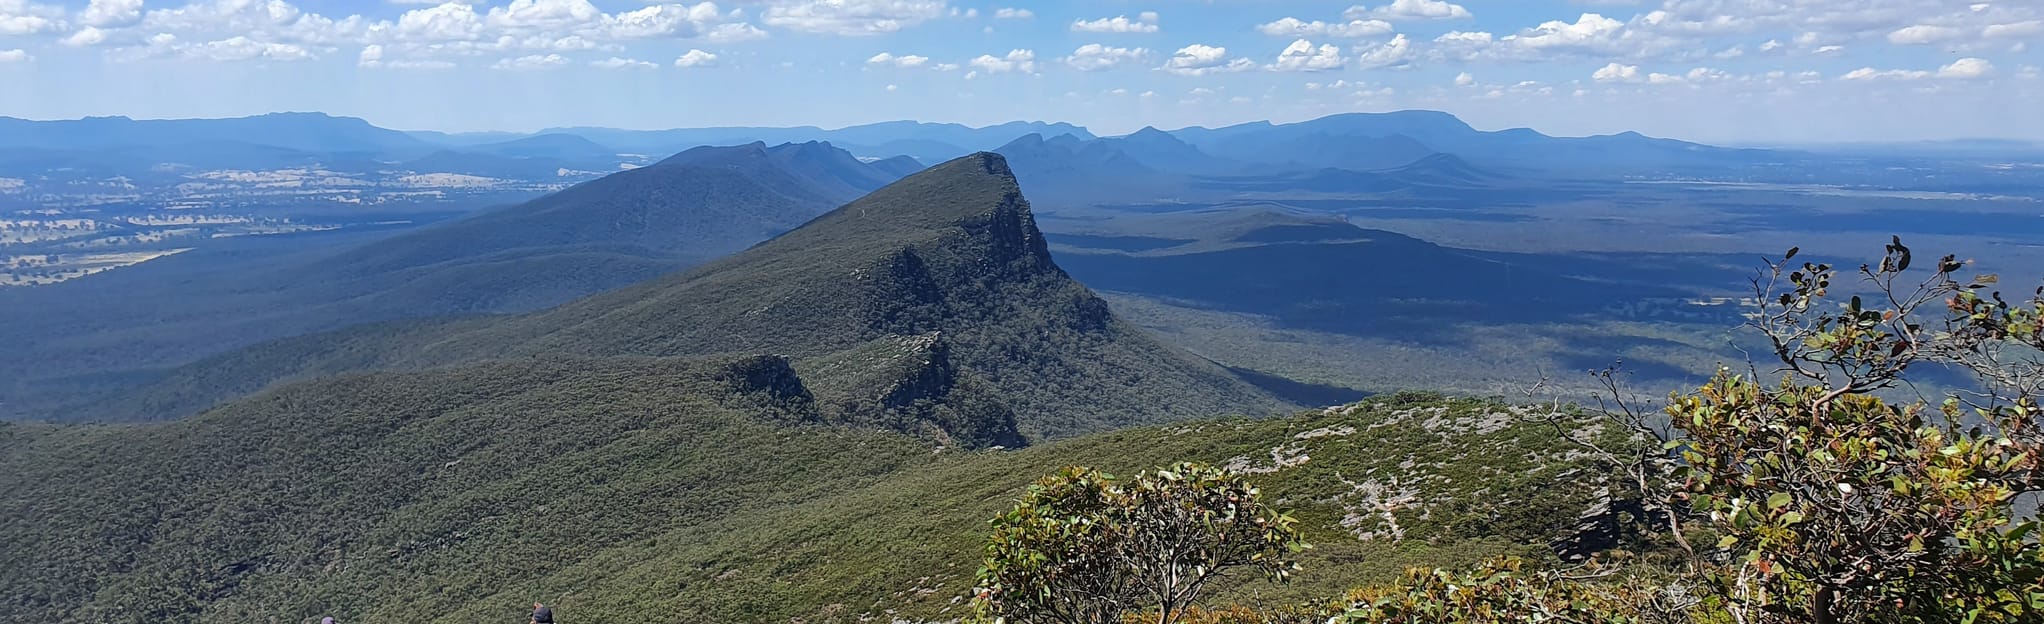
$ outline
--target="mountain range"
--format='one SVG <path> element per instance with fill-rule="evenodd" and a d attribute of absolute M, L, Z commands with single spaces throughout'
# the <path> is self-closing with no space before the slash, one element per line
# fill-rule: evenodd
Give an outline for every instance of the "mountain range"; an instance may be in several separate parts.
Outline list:
<path fill-rule="evenodd" d="M 1734 167 L 1748 154 L 1641 137 L 1557 139 L 1526 131 L 1478 132 L 1444 114 L 1410 113 L 1101 137 L 1071 126 L 1024 124 L 978 129 L 917 123 L 785 132 L 803 140 L 770 145 L 762 128 L 640 133 L 570 128 L 529 136 L 392 133 L 319 116 L 283 115 L 179 129 L 118 119 L 37 129 L 13 149 L 46 151 L 61 132 L 115 138 L 124 123 L 146 140 L 123 149 L 177 150 L 195 140 L 391 167 L 405 161 L 477 162 L 520 172 L 572 160 L 676 152 L 528 202 L 420 228 L 315 246 L 295 238 L 222 243 L 88 279 L 0 292 L 4 413 L 92 424 L 0 423 L 0 611 L 33 621 L 492 621 L 540 599 L 585 622 L 953 621 L 962 617 L 986 523 L 1039 476 L 1079 464 L 1126 472 L 1189 459 L 1244 473 L 1296 514 L 1314 548 L 1293 585 L 1234 580 L 1211 588 L 1229 599 L 1296 601 L 1395 576 L 1407 564 L 1460 565 L 1503 554 L 1576 559 L 1621 540 L 1621 490 L 1546 419 L 1492 402 L 1403 393 L 1301 412 L 1340 390 L 1224 366 L 1165 342 L 1116 313 L 1092 287 L 1343 333 L 1394 309 L 1437 326 L 1535 312 L 1565 315 L 1600 303 L 1614 287 L 1542 258 L 1451 249 L 1299 207 L 1367 195 L 1400 202 L 1446 192 L 1511 194 L 1529 170 L 1568 171 L 1606 159 Z M 1037 221 L 1036 197 L 1076 207 L 1068 222 L 1098 228 L 1047 236 Z M 1172 237 L 1120 236 L 1111 221 L 1141 217 Z M 1079 206 L 1123 195 L 1148 207 Z M 916 156 L 972 150 L 925 169 Z"/>
<path fill-rule="evenodd" d="M 284 113 L 236 119 L 136 120 L 116 117 L 63 121 L 33 121 L 0 117 L 0 174 L 20 176 L 52 173 L 52 163 L 140 173 L 166 163 L 196 167 L 306 162 L 363 171 L 400 167 L 416 172 L 529 177 L 560 169 L 605 172 L 661 155 L 709 145 L 829 142 L 869 161 L 904 156 L 932 163 L 983 150 L 1024 157 L 1026 137 L 1036 135 L 1051 143 L 1066 135 L 1085 144 L 1101 138 L 1084 128 L 1064 123 L 1019 122 L 976 128 L 953 124 L 890 122 L 835 129 L 738 127 L 659 130 L 628 130 L 583 127 L 553 128 L 530 134 L 403 132 L 374 127 L 364 120 L 309 113 Z M 1453 154 L 1478 167 L 1523 173 L 1543 172 L 1593 178 L 1683 171 L 1724 173 L 1754 170 L 1760 164 L 1817 157 L 1779 150 L 1727 149 L 1630 133 L 1578 138 L 1548 136 L 1526 128 L 1480 132 L 1450 114 L 1430 111 L 1344 114 L 1295 123 L 1258 122 L 1217 128 L 1194 127 L 1171 131 L 1148 128 L 1101 143 L 1153 169 L 1177 175 L 1206 175 L 1328 168 L 1363 171 L 1396 168 L 1436 154 Z"/>
<path fill-rule="evenodd" d="M 450 314 L 521 312 L 540 309 L 699 264 L 766 240 L 897 179 L 912 163 L 865 163 L 824 143 L 693 149 L 651 166 L 607 176 L 534 201 L 359 244 L 302 247 L 283 240 L 222 243 L 98 277 L 29 289 L 0 289 L 0 337 L 14 346 L 0 361 L 9 381 L 0 391 L 0 413 L 21 416 L 92 394 L 96 385 L 112 392 L 138 379 L 133 375 L 106 375 L 111 369 L 141 374 L 252 343 L 369 322 Z"/>
<path fill-rule="evenodd" d="M 1289 404 L 1227 370 L 1158 342 L 1115 317 L 1104 302 L 1057 267 L 1004 158 L 986 152 L 947 163 L 903 179 L 760 245 L 690 270 L 524 315 L 403 321 L 278 340 L 187 364 L 75 412 L 77 419 L 143 420 L 180 417 L 278 381 L 367 369 L 418 369 L 510 358 L 579 357 L 666 357 L 745 353 L 787 357 L 818 388 L 844 390 L 821 396 L 850 421 L 882 422 L 967 446 L 1016 445 L 1022 438 L 1055 438 L 1196 414 L 1267 413 Z"/>

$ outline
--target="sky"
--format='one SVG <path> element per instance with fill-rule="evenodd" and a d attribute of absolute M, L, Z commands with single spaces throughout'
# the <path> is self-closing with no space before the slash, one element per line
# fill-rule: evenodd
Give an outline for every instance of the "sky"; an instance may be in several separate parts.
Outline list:
<path fill-rule="evenodd" d="M 1263 120 L 1296 121 L 1337 113 L 1421 109 L 1448 111 L 1485 130 L 1524 127 L 1570 136 L 1628 131 L 1732 145 L 1982 138 L 2044 139 L 2044 0 L 1118 0 L 732 0 L 692 3 L 601 0 L 0 0 L 0 115 L 40 119 L 117 115 L 139 118 L 224 117 L 283 111 L 322 111 L 406 130 L 531 131 L 549 127 L 840 126 L 901 119 L 983 125 L 1018 120 L 1068 121 L 1106 134 Z"/>

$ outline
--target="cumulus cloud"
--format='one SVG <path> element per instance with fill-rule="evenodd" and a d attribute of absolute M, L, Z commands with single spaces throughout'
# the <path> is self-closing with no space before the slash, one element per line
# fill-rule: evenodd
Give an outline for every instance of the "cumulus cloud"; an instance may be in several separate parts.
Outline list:
<path fill-rule="evenodd" d="M 1437 56 L 1459 60 L 1545 61 L 1563 57 L 1643 58 L 1657 56 L 1683 48 L 1680 40 L 1658 35 L 1648 30 L 1595 13 L 1583 13 L 1574 22 L 1560 20 L 1548 21 L 1516 33 L 1499 37 L 1487 32 L 1453 31 L 1435 38 L 1432 52 Z M 1703 54 L 1694 47 L 1688 47 L 1690 54 Z"/>
<path fill-rule="evenodd" d="M 471 40 L 481 37 L 483 31 L 482 16 L 476 13 L 472 6 L 450 2 L 433 7 L 408 11 L 400 15 L 393 26 L 387 26 L 397 38 L 408 41 L 424 41 L 429 42 Z"/>
<path fill-rule="evenodd" d="M 1017 73 L 1032 74 L 1036 72 L 1035 54 L 1032 50 L 1016 49 L 1001 57 L 983 55 L 969 61 L 968 65 L 975 73 L 982 72 L 989 74 Z"/>
<path fill-rule="evenodd" d="M 188 47 L 185 51 L 188 56 L 212 60 L 231 61 L 262 59 L 269 60 L 292 61 L 311 59 L 314 54 L 299 45 L 257 41 L 246 37 L 238 36 L 226 39 L 206 42 Z"/>
<path fill-rule="evenodd" d="M 245 36 L 238 36 L 194 43 L 188 42 L 170 33 L 159 33 L 145 38 L 142 45 L 116 49 L 109 52 L 109 58 L 118 61 L 137 61 L 147 59 L 179 59 L 230 62 L 235 61 L 295 61 L 308 60 L 318 57 L 314 50 L 302 45 L 261 40 Z"/>
<path fill-rule="evenodd" d="M 594 68 L 615 70 L 624 69 L 656 69 L 660 66 L 655 63 L 636 59 L 617 57 L 612 57 L 604 60 L 593 61 L 589 64 Z"/>
<path fill-rule="evenodd" d="M 1526 48 L 1582 47 L 1592 46 L 1607 40 L 1624 28 L 1624 22 L 1593 13 L 1584 13 L 1576 22 L 1552 21 L 1546 22 L 1521 34 L 1506 37 L 1500 41 Z"/>
<path fill-rule="evenodd" d="M 1369 69 L 1407 66 L 1417 56 L 1417 52 L 1408 37 L 1400 33 L 1389 42 L 1362 50 L 1357 62 L 1359 68 Z"/>
<path fill-rule="evenodd" d="M 1310 41 L 1299 38 L 1282 51 L 1275 62 L 1268 67 L 1271 71 L 1292 72 L 1313 72 L 1333 70 L 1343 68 L 1346 62 L 1339 48 L 1333 45 L 1321 45 L 1317 47 Z"/>
<path fill-rule="evenodd" d="M 1034 17 L 1034 13 L 1031 10 L 1022 8 L 1000 8 L 994 11 L 994 17 L 997 19 L 1029 19 Z"/>
<path fill-rule="evenodd" d="M 803 32 L 853 36 L 878 35 L 896 32 L 944 15 L 946 4 L 943 0 L 802 0 L 797 2 L 778 4 L 769 7 L 761 18 L 766 24 Z"/>
<path fill-rule="evenodd" d="M 61 45 L 80 47 L 95 46 L 105 42 L 107 38 L 107 32 L 99 27 L 87 26 L 60 40 Z"/>
<path fill-rule="evenodd" d="M 719 55 L 698 49 L 692 49 L 677 58 L 672 64 L 677 68 L 690 68 L 714 66 L 718 59 Z"/>
<path fill-rule="evenodd" d="M 1597 82 L 1632 82 L 1641 78 L 1641 69 L 1635 65 L 1626 65 L 1614 62 L 1594 72 L 1592 77 Z"/>
<path fill-rule="evenodd" d="M 1939 78 L 1962 79 L 1973 79 L 1987 76 L 1994 72 L 1994 65 L 1985 59 L 1968 57 L 1960 59 L 1950 64 L 1940 68 L 1937 74 Z"/>
<path fill-rule="evenodd" d="M 1159 33 L 1159 15 L 1154 12 L 1144 12 L 1131 21 L 1126 15 L 1092 20 L 1078 20 L 1073 22 L 1070 29 L 1075 32 L 1102 33 Z"/>
<path fill-rule="evenodd" d="M 79 13 L 79 22 L 90 27 L 107 27 L 127 25 L 140 20 L 144 0 L 91 0 L 86 8 Z"/>
<path fill-rule="evenodd" d="M 1246 58 L 1228 59 L 1226 47 L 1210 46 L 1199 44 L 1193 44 L 1180 49 L 1159 69 L 1173 74 L 1196 76 L 1217 73 L 1229 73 L 1247 71 L 1255 68 L 1257 64 Z"/>
<path fill-rule="evenodd" d="M 891 66 L 903 68 L 915 68 L 924 66 L 930 61 L 929 57 L 916 55 L 902 55 L 898 56 L 887 52 L 882 52 L 867 59 L 866 63 L 870 65 L 876 65 Z"/>
<path fill-rule="evenodd" d="M 1359 19 L 1367 16 L 1393 20 L 1436 19 L 1465 19 L 1474 17 L 1465 7 L 1442 0 L 1394 0 L 1391 4 L 1371 9 L 1360 5 L 1350 8 L 1343 16 L 1348 19 Z"/>
<path fill-rule="evenodd" d="M 63 7 L 56 5 L 33 2 L 26 0 L 0 0 L 0 35 L 25 35 L 58 31 L 65 28 Z M 21 60 L 28 60 L 25 51 Z"/>
<path fill-rule="evenodd" d="M 1994 24 L 1986 26 L 1982 31 L 1982 37 L 1999 39 L 2006 38 L 2028 38 L 2044 36 L 2044 20 L 2030 20 L 2026 21 L 2003 24 Z"/>
<path fill-rule="evenodd" d="M 1910 45 L 1934 44 L 1967 37 L 1969 32 L 1956 27 L 1927 25 L 1913 25 L 1892 31 L 1887 36 L 1888 41 L 1895 44 Z"/>
<path fill-rule="evenodd" d="M 0 50 L 0 63 L 18 63 L 30 61 L 34 59 L 24 49 L 8 49 L 6 50 Z"/>
<path fill-rule="evenodd" d="M 1081 71 L 1100 71 L 1144 62 L 1152 55 L 1151 50 L 1144 48 L 1111 47 L 1100 44 L 1088 44 L 1078 48 L 1069 56 L 1060 60 L 1066 65 Z"/>
<path fill-rule="evenodd" d="M 1866 67 L 1843 74 L 1840 79 L 1852 81 L 1946 79 L 1957 80 L 1969 80 L 1987 76 L 1995 72 L 1992 63 L 1984 59 L 1968 57 L 1960 59 L 1935 71 L 1913 70 L 1880 70 L 1870 67 Z"/>
<path fill-rule="evenodd" d="M 1458 86 L 1472 86 L 1476 83 L 1474 76 L 1468 72 L 1462 72 L 1454 79 L 1454 83 Z"/>
<path fill-rule="evenodd" d="M 1291 17 L 1287 17 L 1258 26 L 1259 32 L 1272 36 L 1295 37 L 1325 37 L 1354 38 L 1378 36 L 1392 33 L 1394 26 L 1387 21 L 1372 19 L 1367 20 L 1359 19 L 1344 23 L 1340 22 L 1331 23 L 1320 21 L 1304 21 Z"/>
<path fill-rule="evenodd" d="M 530 55 L 519 57 L 502 59 L 491 65 L 492 69 L 505 70 L 537 70 L 555 68 L 567 65 L 569 60 L 558 54 L 547 54 L 545 55 Z"/>

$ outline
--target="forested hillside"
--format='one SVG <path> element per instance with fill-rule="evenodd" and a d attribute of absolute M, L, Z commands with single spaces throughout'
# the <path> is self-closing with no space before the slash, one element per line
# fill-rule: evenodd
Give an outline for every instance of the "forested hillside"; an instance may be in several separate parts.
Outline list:
<path fill-rule="evenodd" d="M 546 356 L 694 356 L 727 353 L 767 353 L 791 356 L 807 378 L 827 386 L 863 389 L 864 396 L 837 399 L 849 409 L 938 410 L 911 420 L 962 422 L 958 409 L 991 417 L 994 411 L 1011 410 L 1022 435 L 1036 440 L 1203 415 L 1274 413 L 1288 403 L 1205 360 L 1163 344 L 1114 316 L 1104 302 L 1057 267 L 1009 168 L 999 155 L 981 154 L 952 161 L 902 180 L 766 243 L 689 271 L 524 316 L 387 324 L 281 341 L 223 355 L 176 371 L 146 389 L 77 413 L 78 418 L 154 419 L 182 416 L 282 379 L 371 368 L 412 368 Z M 897 383 L 869 383 L 877 369 L 892 370 Z M 923 399 L 885 398 L 897 384 Z M 1001 436 L 964 433 L 950 430 L 984 445 Z M 905 350 L 918 367 L 889 365 Z"/>
<path fill-rule="evenodd" d="M 1299 511 L 1315 544 L 1305 572 L 1289 587 L 1231 586 L 1227 597 L 1306 598 L 1391 576 L 1407 564 L 1459 564 L 1502 553 L 1539 555 L 1597 525 L 1599 478 L 1573 464 L 1573 452 L 1542 423 L 1492 403 L 1402 396 L 1271 420 L 1209 420 L 1116 432 L 1007 452 L 934 451 L 927 440 L 858 424 L 834 424 L 781 359 L 750 357 L 705 360 L 641 359 L 530 361 L 417 373 L 353 375 L 280 389 L 177 423 L 124 427 L 0 426 L 0 583 L 10 588 L 0 610 L 33 622 L 310 621 L 328 613 L 347 621 L 475 622 L 517 619 L 523 606 L 544 599 L 578 622 L 763 622 L 805 618 L 948 620 L 960 617 L 988 519 L 1038 476 L 1075 464 L 1127 472 L 1188 458 L 1232 466 Z"/>

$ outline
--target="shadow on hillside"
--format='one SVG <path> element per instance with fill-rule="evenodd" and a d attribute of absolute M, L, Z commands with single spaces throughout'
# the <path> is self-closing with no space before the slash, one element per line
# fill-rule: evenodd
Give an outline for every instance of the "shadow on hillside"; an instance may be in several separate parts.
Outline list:
<path fill-rule="evenodd" d="M 1289 402 L 1301 405 L 1318 407 L 1349 404 L 1371 397 L 1372 393 L 1341 386 L 1303 382 L 1250 369 L 1222 365 L 1229 371 L 1261 389 Z"/>

